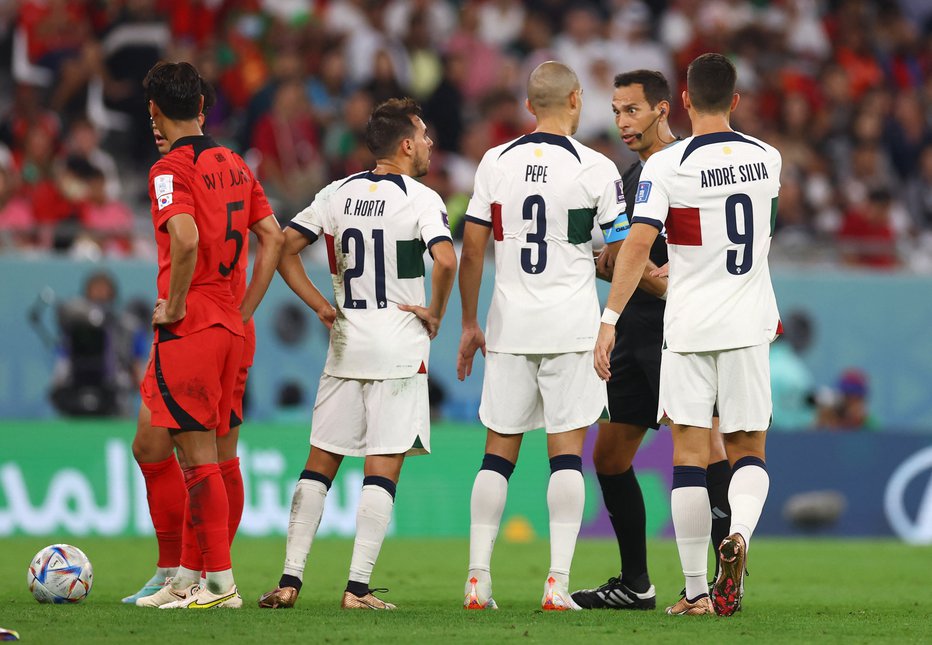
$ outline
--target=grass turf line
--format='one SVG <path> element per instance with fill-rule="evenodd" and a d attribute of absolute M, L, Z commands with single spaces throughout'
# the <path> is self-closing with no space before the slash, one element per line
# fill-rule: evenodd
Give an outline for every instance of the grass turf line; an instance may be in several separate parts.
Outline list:
<path fill-rule="evenodd" d="M 343 643 L 511 642 L 664 642 L 752 637 L 770 642 L 927 642 L 932 636 L 928 582 L 932 564 L 932 549 L 911 547 L 892 541 L 798 539 L 794 540 L 757 539 L 752 545 L 744 610 L 730 619 L 667 617 L 661 609 L 675 601 L 682 582 L 674 542 L 655 540 L 649 546 L 651 574 L 658 591 L 657 612 L 609 611 L 543 613 L 538 608 L 550 550 L 545 540 L 524 544 L 498 543 L 493 561 L 494 595 L 502 609 L 494 612 L 465 612 L 461 607 L 468 547 L 466 539 L 426 540 L 388 539 L 376 568 L 373 585 L 392 589 L 385 597 L 399 606 L 398 612 L 345 612 L 338 609 L 353 546 L 350 540 L 322 539 L 314 544 L 300 601 L 294 611 L 258 610 L 255 598 L 275 585 L 281 570 L 284 539 L 239 539 L 234 548 L 235 572 L 246 607 L 239 611 L 192 612 L 147 610 L 119 604 L 120 597 L 135 592 L 153 571 L 154 540 L 79 538 L 70 540 L 87 553 L 95 568 L 94 588 L 86 602 L 73 606 L 37 605 L 25 587 L 29 559 L 47 543 L 47 539 L 19 537 L 0 541 L 0 627 L 18 630 L 24 643 L 150 643 L 215 641 L 220 643 L 289 642 Z M 613 541 L 580 541 L 573 564 L 572 587 L 595 586 L 616 573 L 618 554 Z"/>

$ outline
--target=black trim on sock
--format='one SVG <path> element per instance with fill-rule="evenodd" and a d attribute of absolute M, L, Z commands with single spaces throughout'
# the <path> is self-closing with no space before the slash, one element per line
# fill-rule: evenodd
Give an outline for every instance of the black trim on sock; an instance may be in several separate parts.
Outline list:
<path fill-rule="evenodd" d="M 319 472 L 310 470 L 304 470 L 298 479 L 304 479 L 316 481 L 323 483 L 329 492 L 332 485 L 332 480 Z"/>
<path fill-rule="evenodd" d="M 395 499 L 397 486 L 396 483 L 386 477 L 374 475 L 364 476 L 363 482 L 363 486 L 371 485 L 381 487 L 389 493 L 393 500 Z"/>
<path fill-rule="evenodd" d="M 767 470 L 765 461 L 758 457 L 749 455 L 737 460 L 732 468 L 732 472 L 736 471 L 740 468 L 747 466 L 758 466 L 766 471 Z"/>
<path fill-rule="evenodd" d="M 348 581 L 345 591 L 353 594 L 358 597 L 363 597 L 369 593 L 369 584 L 351 580 Z"/>
<path fill-rule="evenodd" d="M 706 488 L 706 469 L 698 466 L 673 466 L 673 472 L 672 489 L 684 487 L 699 487 Z"/>
<path fill-rule="evenodd" d="M 280 579 L 278 587 L 282 588 L 287 587 L 291 587 L 295 588 L 299 593 L 302 586 L 302 581 L 298 578 L 294 576 L 287 574 L 283 574 Z"/>
<path fill-rule="evenodd" d="M 485 453 L 480 470 L 488 470 L 496 472 L 502 475 L 508 481 L 515 468 L 515 464 L 501 456 L 489 453 Z"/>
<path fill-rule="evenodd" d="M 551 474 L 552 474 L 560 470 L 576 470 L 582 473 L 582 461 L 581 456 L 572 454 L 560 454 L 549 459 Z"/>

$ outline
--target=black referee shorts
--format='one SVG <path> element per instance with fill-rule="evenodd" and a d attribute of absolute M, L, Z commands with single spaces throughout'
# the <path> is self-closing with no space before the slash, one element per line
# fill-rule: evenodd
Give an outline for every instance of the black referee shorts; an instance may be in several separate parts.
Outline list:
<path fill-rule="evenodd" d="M 607 385 L 610 422 L 643 426 L 655 429 L 659 427 L 657 420 L 662 345 L 663 341 L 663 302 L 658 300 L 656 304 L 629 308 L 624 311 L 616 326 L 616 342 L 610 358 L 611 377 Z"/>

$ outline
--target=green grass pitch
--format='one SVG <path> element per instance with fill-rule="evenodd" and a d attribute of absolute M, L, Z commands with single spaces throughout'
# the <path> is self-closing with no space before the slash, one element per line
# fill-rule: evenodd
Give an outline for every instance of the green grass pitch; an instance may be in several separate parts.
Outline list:
<path fill-rule="evenodd" d="M 753 542 L 743 611 L 731 618 L 665 616 L 662 607 L 675 601 L 682 583 L 674 542 L 652 541 L 649 550 L 652 578 L 658 589 L 658 610 L 649 612 L 613 611 L 542 613 L 538 607 L 549 555 L 545 540 L 522 544 L 499 542 L 493 561 L 494 592 L 501 609 L 495 612 L 465 612 L 461 607 L 468 541 L 461 539 L 436 540 L 387 539 L 372 584 L 391 588 L 386 598 L 398 604 L 397 612 L 344 612 L 338 609 L 353 544 L 349 540 L 321 539 L 313 546 L 302 594 L 296 609 L 289 611 L 258 610 L 254 600 L 277 582 L 283 554 L 283 539 L 239 539 L 234 548 L 234 564 L 238 583 L 246 605 L 244 609 L 197 612 L 147 610 L 119 604 L 120 597 L 135 591 L 152 572 L 155 540 L 80 538 L 70 540 L 87 553 L 95 568 L 94 588 L 86 602 L 72 606 L 37 605 L 26 588 L 26 570 L 31 557 L 49 540 L 22 537 L 0 540 L 0 627 L 18 630 L 24 643 L 294 643 L 582 643 L 731 642 L 735 641 L 871 643 L 880 642 L 932 642 L 932 549 L 906 546 L 892 541 L 805 539 L 792 540 L 760 539 Z M 601 582 L 616 570 L 618 554 L 613 542 L 581 540 L 574 561 L 571 585 L 576 588 Z"/>

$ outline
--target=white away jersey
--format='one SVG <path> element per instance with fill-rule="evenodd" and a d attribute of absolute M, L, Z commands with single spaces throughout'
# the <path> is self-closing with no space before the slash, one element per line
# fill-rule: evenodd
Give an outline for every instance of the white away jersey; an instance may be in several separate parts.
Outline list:
<path fill-rule="evenodd" d="M 334 377 L 377 380 L 408 377 L 426 369 L 429 355 L 429 337 L 416 315 L 398 309 L 398 304 L 425 306 L 424 252 L 440 241 L 451 241 L 445 206 L 438 194 L 407 176 L 364 172 L 331 184 L 318 194 L 311 206 L 297 215 L 289 224 L 313 242 L 321 236 L 325 238 L 332 277 L 337 317 L 330 334 L 330 344 L 324 372 Z"/>
<path fill-rule="evenodd" d="M 587 351 L 594 348 L 600 313 L 596 289 L 592 245 L 593 221 L 597 221 L 603 230 L 610 229 L 619 216 L 626 221 L 622 183 L 616 167 L 609 159 L 568 137 L 545 133 L 532 133 L 487 151 L 476 172 L 474 192 L 467 209 L 467 221 L 493 228 L 495 267 L 494 291 L 485 332 L 488 350 L 502 353 L 539 354 Z"/>
<path fill-rule="evenodd" d="M 670 268 L 664 330 L 666 347 L 675 352 L 699 352 L 732 349 L 772 342 L 778 332 L 779 318 L 768 266 L 768 256 L 776 211 L 782 161 L 779 152 L 770 145 L 737 132 L 728 131 L 687 138 L 681 144 L 657 152 L 646 161 L 636 193 L 632 224 L 643 223 L 666 229 Z"/>

